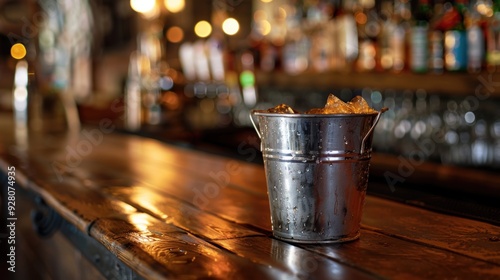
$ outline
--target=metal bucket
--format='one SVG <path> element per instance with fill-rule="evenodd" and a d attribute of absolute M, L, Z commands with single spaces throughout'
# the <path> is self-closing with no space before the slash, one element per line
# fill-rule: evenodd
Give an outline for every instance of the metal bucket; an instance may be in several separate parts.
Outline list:
<path fill-rule="evenodd" d="M 252 111 L 250 118 L 261 140 L 261 150 L 263 154 L 271 216 L 272 230 L 275 237 L 295 242 L 308 243 L 343 242 L 359 238 L 361 216 L 367 187 L 371 154 L 372 132 L 385 108 L 377 114 L 339 114 L 331 115 L 281 114 Z M 258 127 L 253 121 L 255 115 L 258 119 Z"/>

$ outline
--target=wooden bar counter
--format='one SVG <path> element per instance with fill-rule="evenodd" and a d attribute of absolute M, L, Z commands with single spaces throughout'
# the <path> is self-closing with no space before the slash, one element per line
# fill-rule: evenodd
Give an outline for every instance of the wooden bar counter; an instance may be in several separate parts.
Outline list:
<path fill-rule="evenodd" d="M 473 220 L 441 214 L 367 195 L 363 213 L 361 238 L 344 244 L 310 245 L 286 243 L 272 237 L 264 171 L 263 166 L 168 145 L 154 140 L 116 133 L 113 125 L 105 119 L 96 127 L 85 128 L 79 133 L 44 133 L 18 130 L 8 121 L 2 121 L 0 140 L 0 170 L 3 175 L 2 202 L 7 201 L 7 171 L 15 167 L 17 245 L 16 272 L 5 274 L 11 279 L 32 273 L 44 273 L 56 279 L 106 279 L 382 279 L 500 279 L 500 227 Z M 10 216 L 4 212 L 2 222 Z M 8 252 L 1 250 L 2 260 Z M 2 275 L 8 271 L 2 265 Z M 73 250 L 60 249 L 63 245 Z"/>

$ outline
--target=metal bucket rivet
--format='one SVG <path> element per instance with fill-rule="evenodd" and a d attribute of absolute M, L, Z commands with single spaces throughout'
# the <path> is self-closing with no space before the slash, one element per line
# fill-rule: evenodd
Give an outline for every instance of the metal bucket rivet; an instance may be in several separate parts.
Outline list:
<path fill-rule="evenodd" d="M 369 163 L 371 156 L 371 146 L 373 131 L 382 113 L 388 109 L 384 108 L 377 113 L 371 114 L 334 114 L 330 115 L 280 114 L 251 111 L 250 118 L 261 141 L 261 149 L 263 156 L 271 214 L 271 219 L 273 235 L 278 238 L 295 242 L 311 243 L 343 242 L 357 239 L 359 235 L 361 215 L 368 182 Z M 258 127 L 253 118 L 258 117 Z"/>

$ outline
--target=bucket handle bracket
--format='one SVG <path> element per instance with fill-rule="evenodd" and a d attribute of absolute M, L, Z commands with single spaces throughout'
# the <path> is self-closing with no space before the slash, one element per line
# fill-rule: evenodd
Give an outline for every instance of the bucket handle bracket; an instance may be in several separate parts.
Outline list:
<path fill-rule="evenodd" d="M 381 115 L 389 109 L 385 107 L 378 112 L 378 113 L 372 125 L 369 130 L 363 138 L 361 143 L 360 152 L 361 156 L 363 153 L 364 155 L 366 142 L 368 138 L 372 133 L 375 127 L 380 119 Z"/>
<path fill-rule="evenodd" d="M 257 110 L 251 110 L 250 114 L 249 116 L 252 124 L 259 138 L 262 139 L 259 129 L 256 124 L 254 120 L 254 115 L 256 111 Z"/>

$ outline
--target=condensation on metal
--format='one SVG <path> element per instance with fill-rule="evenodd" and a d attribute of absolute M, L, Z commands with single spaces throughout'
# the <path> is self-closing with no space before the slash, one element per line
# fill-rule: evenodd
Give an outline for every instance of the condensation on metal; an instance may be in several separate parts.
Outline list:
<path fill-rule="evenodd" d="M 369 162 L 371 157 L 372 128 L 376 125 L 380 114 L 319 115 L 281 114 L 260 113 L 255 111 L 251 113 L 258 118 L 258 125 L 254 125 L 261 139 L 261 150 L 263 154 L 271 213 L 272 230 L 275 237 L 295 242 L 310 243 L 324 243 L 349 241 L 359 237 L 361 215 L 368 181 Z"/>

